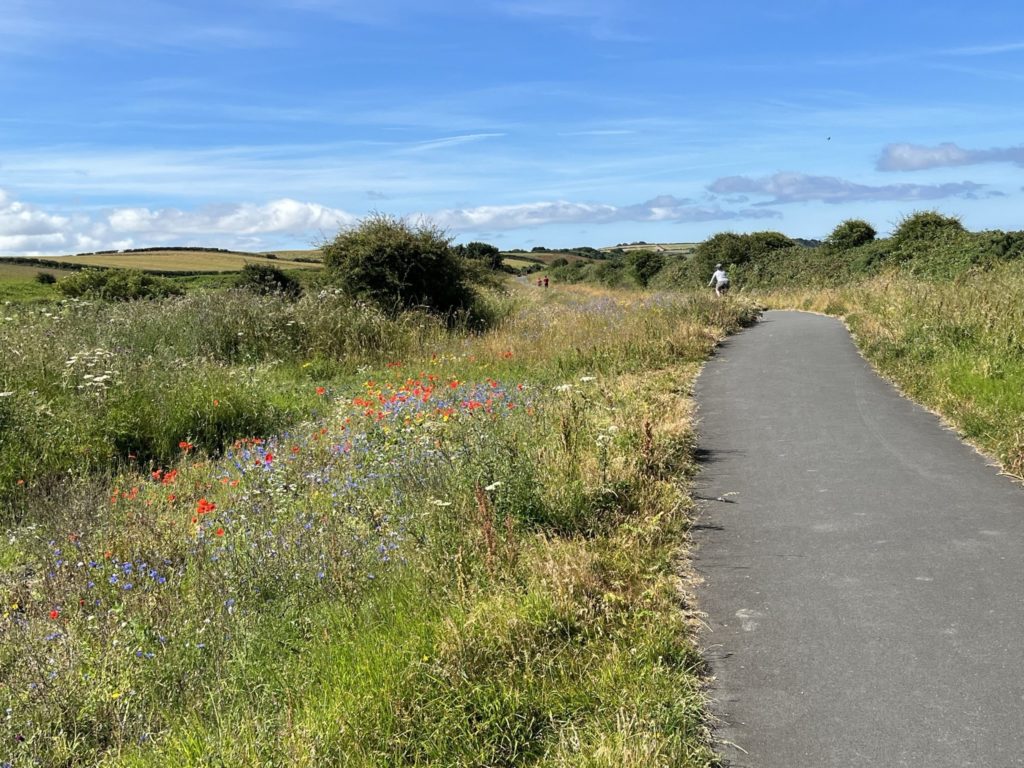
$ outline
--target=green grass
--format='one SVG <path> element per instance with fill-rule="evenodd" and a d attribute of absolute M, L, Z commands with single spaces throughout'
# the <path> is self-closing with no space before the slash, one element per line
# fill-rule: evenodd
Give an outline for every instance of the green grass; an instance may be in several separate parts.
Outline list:
<path fill-rule="evenodd" d="M 502 259 L 502 263 L 507 266 L 518 269 L 528 268 L 538 263 L 537 261 L 529 261 L 522 259 L 511 257 L 506 257 Z"/>
<path fill-rule="evenodd" d="M 277 256 L 280 259 L 290 260 L 297 259 L 311 259 L 322 260 L 322 251 L 318 248 L 313 249 L 297 250 L 281 250 L 270 252 L 264 252 L 264 256 L 268 254 Z"/>
<path fill-rule="evenodd" d="M 691 504 L 684 491 L 691 466 L 690 403 L 686 392 L 701 362 L 722 335 L 753 319 L 752 307 L 740 302 L 590 290 L 521 291 L 517 310 L 497 329 L 477 335 L 429 329 L 413 314 L 398 327 L 381 322 L 379 337 L 353 334 L 353 325 L 305 338 L 349 345 L 291 368 L 301 346 L 287 339 L 308 332 L 312 319 L 337 316 L 342 307 L 303 317 L 307 330 L 289 331 L 287 313 L 257 301 L 250 309 L 222 298 L 206 307 L 196 295 L 148 308 L 148 325 L 124 308 L 103 307 L 104 324 L 36 317 L 17 326 L 28 337 L 72 321 L 77 343 L 92 345 L 90 335 L 118 327 L 151 355 L 156 338 L 173 347 L 153 369 L 186 353 L 196 359 L 223 354 L 218 341 L 241 326 L 247 338 L 233 351 L 244 380 L 265 366 L 282 370 L 270 394 L 305 370 L 304 386 L 317 399 L 317 414 L 264 442 L 241 442 L 220 459 L 180 450 L 158 473 L 120 470 L 30 489 L 37 494 L 28 516 L 10 530 L 0 563 L 0 706 L 11 709 L 0 725 L 13 765 L 407 765 L 708 766 L 714 764 L 703 712 L 699 658 L 681 604 L 678 566 Z M 33 356 L 37 383 L 61 373 L 64 351 Z M 112 393 L 116 407 L 132 410 L 167 394 Z M 319 378 L 316 360 L 333 360 L 353 373 L 332 383 Z M 165 401 L 169 419 L 181 418 L 206 399 L 191 403 Z"/>

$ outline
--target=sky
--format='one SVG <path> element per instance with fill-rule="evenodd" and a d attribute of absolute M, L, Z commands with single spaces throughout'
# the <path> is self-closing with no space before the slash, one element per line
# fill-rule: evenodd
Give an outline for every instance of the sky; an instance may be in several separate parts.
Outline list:
<path fill-rule="evenodd" d="M 0 255 L 54 254 L 163 245 L 197 245 L 262 250 L 312 247 L 375 212 L 434 222 L 459 242 L 481 240 L 507 248 L 605 246 L 623 242 L 694 242 L 721 231 L 779 230 L 793 237 L 822 238 L 845 218 L 865 218 L 884 234 L 916 210 L 935 210 L 959 216 L 969 229 L 1024 229 L 1024 9 L 1020 1 L 724 0 L 716 3 L 650 0 L 91 0 L 0 0 Z"/>

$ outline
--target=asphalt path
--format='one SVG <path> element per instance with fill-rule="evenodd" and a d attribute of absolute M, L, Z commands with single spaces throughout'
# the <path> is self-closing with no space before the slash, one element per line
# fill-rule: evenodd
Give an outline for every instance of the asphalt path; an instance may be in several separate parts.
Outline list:
<path fill-rule="evenodd" d="M 725 342 L 696 382 L 702 468 L 694 488 L 701 510 L 694 532 L 696 570 L 704 581 L 696 593 L 708 626 L 700 635 L 714 680 L 711 691 L 719 749 L 728 766 L 760 768 L 892 767 L 945 768 L 1024 766 L 1024 488 L 1003 475 L 925 410 L 902 397 L 861 359 L 844 326 L 834 319 L 794 312 L 767 312 L 762 322 Z"/>

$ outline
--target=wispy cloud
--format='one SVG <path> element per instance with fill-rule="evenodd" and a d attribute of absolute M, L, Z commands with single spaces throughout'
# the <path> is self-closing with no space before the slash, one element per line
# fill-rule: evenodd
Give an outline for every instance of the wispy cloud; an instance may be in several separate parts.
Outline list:
<path fill-rule="evenodd" d="M 1024 51 L 1024 41 L 1011 41 L 1013 42 L 995 43 L 944 49 L 938 53 L 949 56 L 963 56 L 967 57 L 995 55 L 1020 51 Z"/>
<path fill-rule="evenodd" d="M 826 176 L 814 176 L 798 173 L 778 173 L 768 177 L 755 178 L 743 176 L 733 176 L 718 179 L 708 186 L 710 193 L 722 195 L 749 195 L 771 198 L 755 205 L 776 205 L 789 203 L 820 202 L 831 204 L 870 201 L 904 201 L 935 200 L 954 197 L 977 198 L 983 194 L 984 185 L 967 181 L 932 185 L 910 184 L 899 184 L 875 186 L 860 184 L 839 178 Z"/>
<path fill-rule="evenodd" d="M 501 0 L 489 6 L 500 14 L 521 18 L 560 22 L 573 31 L 580 32 L 602 42 L 643 42 L 648 38 L 633 31 L 628 23 L 637 16 L 627 12 L 626 6 L 618 0 Z"/>
<path fill-rule="evenodd" d="M 603 224 L 628 221 L 653 223 L 658 222 L 686 223 L 748 219 L 776 218 L 781 214 L 764 208 L 735 210 L 725 209 L 718 205 L 695 205 L 693 201 L 664 195 L 638 204 L 619 206 L 609 204 L 573 202 L 562 200 L 499 206 L 483 206 L 438 211 L 429 217 L 440 225 L 457 231 L 506 230 L 570 223 Z"/>
<path fill-rule="evenodd" d="M 1011 163 L 1024 167 L 1024 145 L 1013 147 L 974 150 L 962 148 L 956 144 L 947 142 L 934 146 L 927 146 L 904 143 L 889 144 L 883 150 L 876 164 L 879 171 L 912 171 L 943 167 L 952 167 L 990 163 Z"/>
<path fill-rule="evenodd" d="M 504 136 L 504 133 L 475 133 L 448 137 L 420 142 L 407 147 L 400 151 L 407 153 L 415 153 L 426 152 L 438 149 L 449 148 L 482 141 L 492 138 L 498 138 Z"/>

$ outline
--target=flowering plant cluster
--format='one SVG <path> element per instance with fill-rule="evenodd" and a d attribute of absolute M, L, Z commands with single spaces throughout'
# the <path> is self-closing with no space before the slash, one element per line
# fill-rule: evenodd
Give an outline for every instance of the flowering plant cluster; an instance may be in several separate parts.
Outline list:
<path fill-rule="evenodd" d="M 429 516 L 446 512 L 453 494 L 471 494 L 464 477 L 492 471 L 479 466 L 508 417 L 530 418 L 534 410 L 530 388 L 490 378 L 472 382 L 431 370 L 404 376 L 401 363 L 388 365 L 386 378 L 368 380 L 353 393 L 317 388 L 329 415 L 278 436 L 238 440 L 217 460 L 202 459 L 187 439 L 180 440 L 181 463 L 122 478 L 110 492 L 102 523 L 95 531 L 72 531 L 41 546 L 36 563 L 0 588 L 0 629 L 14 672 L 0 689 L 6 716 L 0 739 L 10 745 L 28 733 L 62 726 L 41 722 L 54 702 L 99 701 L 99 711 L 131 699 L 134 717 L 121 718 L 124 729 L 138 738 L 158 725 L 160 701 L 147 700 L 145 681 L 154 675 L 175 680 L 173 698 L 204 684 L 204 672 L 228 659 L 249 621 L 280 601 L 298 599 L 307 604 L 333 597 L 354 599 L 414 560 L 431 535 Z"/>

